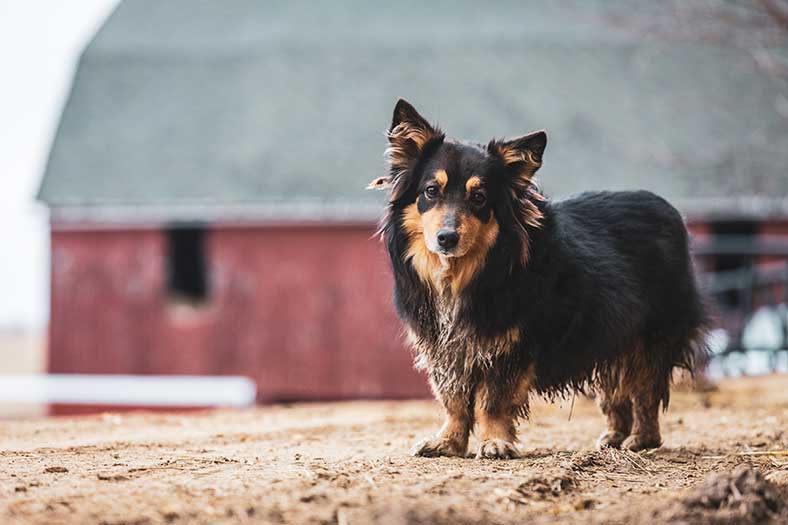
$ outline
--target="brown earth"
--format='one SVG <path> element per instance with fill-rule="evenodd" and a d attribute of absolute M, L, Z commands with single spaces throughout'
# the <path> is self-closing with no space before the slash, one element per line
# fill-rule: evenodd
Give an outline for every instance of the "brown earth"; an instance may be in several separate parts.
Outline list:
<path fill-rule="evenodd" d="M 569 422 L 569 400 L 560 405 L 536 404 L 531 420 L 521 425 L 523 459 L 507 461 L 410 457 L 409 446 L 439 426 L 439 411 L 432 402 L 364 402 L 275 406 L 246 411 L 220 411 L 192 414 L 107 414 L 95 417 L 37 419 L 0 422 L 0 523 L 98 523 L 112 525 L 176 523 L 327 523 L 331 524 L 492 523 L 788 523 L 788 376 L 723 381 L 718 392 L 704 393 L 675 392 L 670 410 L 663 418 L 664 447 L 638 454 L 591 449 L 603 423 L 591 401 L 578 398 Z"/>

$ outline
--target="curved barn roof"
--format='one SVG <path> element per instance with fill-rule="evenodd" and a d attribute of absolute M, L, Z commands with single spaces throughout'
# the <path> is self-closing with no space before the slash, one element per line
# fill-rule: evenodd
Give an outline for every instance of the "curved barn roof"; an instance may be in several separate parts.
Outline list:
<path fill-rule="evenodd" d="M 481 140 L 547 127 L 550 137 L 540 181 L 548 194 L 560 196 L 588 189 L 648 188 L 675 200 L 686 213 L 751 214 L 788 214 L 788 84 L 784 76 L 763 69 L 765 58 L 779 64 L 785 59 L 786 33 L 755 12 L 731 22 L 728 2 L 702 12 L 631 2 L 511 2 L 490 7 L 478 2 L 332 2 L 316 3 L 237 1 L 141 0 L 122 3 L 99 31 L 82 56 L 52 149 L 39 197 L 52 208 L 53 217 L 158 220 L 237 218 L 367 220 L 378 216 L 382 198 L 362 188 L 383 170 L 384 131 L 395 100 L 402 95 L 454 137 Z"/>

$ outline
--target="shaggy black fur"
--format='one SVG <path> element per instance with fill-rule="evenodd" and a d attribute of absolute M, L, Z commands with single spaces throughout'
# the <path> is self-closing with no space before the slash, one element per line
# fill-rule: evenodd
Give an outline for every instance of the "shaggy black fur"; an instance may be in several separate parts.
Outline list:
<path fill-rule="evenodd" d="M 555 203 L 545 200 L 527 178 L 528 191 L 512 191 L 512 174 L 488 146 L 450 141 L 435 129 L 429 141 L 424 144 L 409 170 L 397 169 L 389 178 L 400 187 L 391 201 L 382 228 L 395 278 L 395 300 L 398 313 L 414 335 L 420 362 L 429 372 L 438 397 L 467 396 L 471 404 L 476 383 L 482 381 L 501 396 L 507 396 L 519 376 L 532 364 L 535 371 L 533 389 L 549 398 L 600 384 L 614 385 L 628 366 L 640 366 L 637 376 L 648 382 L 639 386 L 668 407 L 670 375 L 675 366 L 690 369 L 703 352 L 707 316 L 694 279 L 686 228 L 678 211 L 662 198 L 649 192 L 587 192 Z M 402 225 L 406 208 L 423 197 L 421 183 L 436 166 L 446 167 L 450 176 L 466 180 L 471 174 L 482 175 L 489 197 L 487 206 L 501 229 L 481 268 L 451 304 L 451 319 L 445 319 L 446 299 L 421 279 L 406 255 L 413 237 Z M 522 335 L 509 351 L 453 360 L 431 354 L 452 331 L 473 335 L 476 341 L 495 340 L 516 326 Z M 532 226 L 520 214 L 531 208 L 540 219 Z M 470 351 L 484 354 L 483 342 Z M 469 351 L 458 344 L 455 351 L 460 355 Z M 534 152 L 540 164 L 542 151 Z M 527 262 L 520 256 L 527 251 Z"/>
<path fill-rule="evenodd" d="M 668 202 L 648 191 L 630 192 L 587 192 L 559 202 L 535 202 L 545 215 L 540 228 L 530 227 L 530 260 L 526 268 L 517 260 L 521 249 L 515 237 L 503 228 L 482 270 L 465 291 L 457 319 L 474 327 L 480 335 L 494 337 L 519 324 L 525 337 L 511 357 L 524 363 L 536 362 L 537 391 L 547 394 L 564 393 L 569 389 L 582 387 L 597 372 L 602 372 L 624 354 L 635 349 L 641 337 L 654 368 L 666 373 L 676 366 L 691 369 L 699 351 L 703 348 L 702 339 L 707 320 L 702 299 L 696 288 L 689 254 L 687 233 L 681 216 Z M 436 337 L 438 330 L 430 292 L 403 257 L 409 239 L 397 220 L 404 203 L 399 203 L 386 227 L 385 236 L 395 276 L 395 304 L 401 318 L 428 338 Z M 660 396 L 667 404 L 667 390 Z"/>

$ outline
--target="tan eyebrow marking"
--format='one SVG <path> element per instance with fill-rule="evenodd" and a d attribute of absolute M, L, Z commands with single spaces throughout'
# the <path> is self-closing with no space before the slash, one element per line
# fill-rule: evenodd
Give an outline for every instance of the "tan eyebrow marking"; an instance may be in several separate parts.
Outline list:
<path fill-rule="evenodd" d="M 469 193 L 473 190 L 481 186 L 483 181 L 477 176 L 471 176 L 467 181 L 465 186 L 466 188 L 466 192 Z"/>
<path fill-rule="evenodd" d="M 445 188 L 446 185 L 448 180 L 448 176 L 446 171 L 442 169 L 439 169 L 434 172 L 435 179 L 441 187 L 441 188 Z"/>

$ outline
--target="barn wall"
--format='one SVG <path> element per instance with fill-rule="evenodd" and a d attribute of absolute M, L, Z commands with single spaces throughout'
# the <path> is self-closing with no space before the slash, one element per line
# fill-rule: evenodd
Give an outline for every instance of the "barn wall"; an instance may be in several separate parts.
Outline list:
<path fill-rule="evenodd" d="M 240 374 L 257 380 L 261 401 L 427 396 L 426 379 L 413 371 L 410 355 L 402 346 L 401 329 L 391 303 L 391 278 L 382 244 L 371 239 L 372 227 L 216 227 L 207 231 L 207 243 L 211 289 L 208 301 L 197 308 L 173 301 L 166 292 L 166 239 L 163 232 L 153 229 L 62 229 L 54 225 L 52 235 L 52 274 L 49 369 L 53 373 Z M 788 234 L 788 220 L 763 223 L 761 234 Z M 688 225 L 695 239 L 709 235 L 708 226 L 697 219 Z M 782 298 L 782 288 L 773 291 Z"/>
<path fill-rule="evenodd" d="M 428 395 L 425 379 L 413 370 L 410 354 L 403 348 L 400 325 L 391 306 L 392 281 L 381 242 L 371 239 L 371 227 L 288 227 L 254 228 L 220 227 L 208 230 L 206 242 L 209 264 L 210 298 L 198 308 L 171 300 L 166 290 L 166 236 L 158 230 L 90 231 L 52 229 L 52 285 L 49 360 L 50 372 L 64 373 L 203 374 L 245 374 L 257 380 L 261 401 L 308 399 L 403 397 Z"/>

